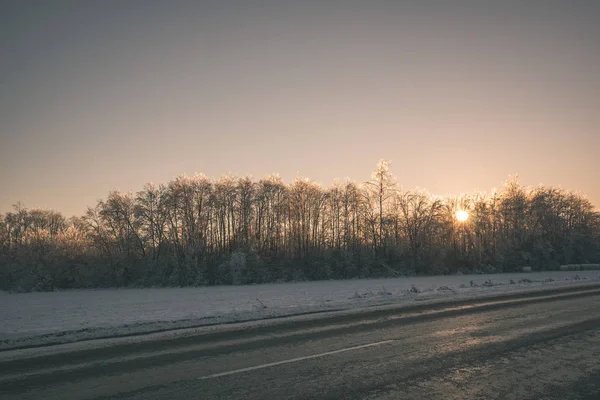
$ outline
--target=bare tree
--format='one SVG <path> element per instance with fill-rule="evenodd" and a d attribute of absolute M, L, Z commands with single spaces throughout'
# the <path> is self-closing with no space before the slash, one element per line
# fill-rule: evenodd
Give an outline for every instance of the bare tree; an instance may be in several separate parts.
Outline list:
<path fill-rule="evenodd" d="M 385 254 L 384 227 L 384 206 L 387 200 L 393 195 L 393 191 L 397 185 L 392 174 L 389 170 L 390 162 L 382 159 L 378 163 L 376 168 L 372 173 L 372 181 L 365 182 L 365 186 L 367 189 L 367 199 L 369 203 L 374 200 L 377 205 L 378 223 L 378 230 L 373 239 L 375 248 L 380 248 Z M 373 214 L 371 211 L 371 217 Z"/>
<path fill-rule="evenodd" d="M 512 270 L 526 263 L 535 268 L 557 268 L 559 264 L 600 262 L 600 214 L 584 195 L 544 185 L 534 188 L 523 187 L 516 178 L 510 178 L 499 192 L 445 198 L 435 197 L 423 190 L 400 191 L 389 169 L 389 162 L 381 160 L 373 173 L 373 180 L 360 185 L 348 180 L 324 188 L 309 179 L 299 177 L 287 186 L 277 174 L 254 182 L 250 177 L 237 178 L 228 174 L 214 181 L 200 174 L 192 176 L 181 175 L 162 186 L 148 184 L 135 195 L 114 191 L 88 209 L 82 218 L 65 219 L 61 214 L 50 210 L 28 209 L 18 202 L 12 211 L 0 216 L 0 282 L 3 288 L 19 290 L 51 290 L 57 287 L 89 287 L 111 285 L 189 285 L 262 282 L 283 279 L 316 279 L 378 276 L 395 268 L 420 274 L 448 273 L 461 269 L 475 271 Z M 470 217 L 461 223 L 455 218 L 458 210 L 466 210 Z"/>

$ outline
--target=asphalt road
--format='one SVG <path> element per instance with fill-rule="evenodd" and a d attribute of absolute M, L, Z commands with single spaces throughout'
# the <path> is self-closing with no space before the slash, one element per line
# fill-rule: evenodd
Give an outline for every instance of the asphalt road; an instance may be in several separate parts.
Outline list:
<path fill-rule="evenodd" d="M 169 341 L 164 341 L 0 362 L 0 399 L 371 399 L 600 399 L 600 289 L 508 300 L 477 302 L 442 308 L 405 311 L 368 312 L 358 317 L 337 318 L 251 330 L 226 332 Z"/>

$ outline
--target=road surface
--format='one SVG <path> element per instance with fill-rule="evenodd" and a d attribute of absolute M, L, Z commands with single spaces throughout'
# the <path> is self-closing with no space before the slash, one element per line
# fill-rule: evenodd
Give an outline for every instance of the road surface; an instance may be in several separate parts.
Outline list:
<path fill-rule="evenodd" d="M 371 312 L 349 318 L 334 318 L 311 323 L 288 324 L 278 327 L 210 334 L 178 340 L 153 342 L 96 350 L 0 361 L 0 399 L 379 399 L 600 399 L 600 288 L 534 297 L 479 302 L 420 310 Z"/>

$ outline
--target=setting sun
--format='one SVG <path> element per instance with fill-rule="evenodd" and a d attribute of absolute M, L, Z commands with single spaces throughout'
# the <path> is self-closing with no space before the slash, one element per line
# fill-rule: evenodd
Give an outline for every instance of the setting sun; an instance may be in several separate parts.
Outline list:
<path fill-rule="evenodd" d="M 465 222 L 468 218 L 469 216 L 468 212 L 467 212 L 463 210 L 458 210 L 456 213 L 456 219 L 460 222 Z"/>

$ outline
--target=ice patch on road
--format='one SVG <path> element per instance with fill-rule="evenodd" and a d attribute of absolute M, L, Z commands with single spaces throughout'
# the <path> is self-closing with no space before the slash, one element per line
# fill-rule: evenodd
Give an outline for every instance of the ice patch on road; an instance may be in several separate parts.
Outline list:
<path fill-rule="evenodd" d="M 336 310 L 346 310 L 370 306 L 394 304 L 412 304 L 440 300 L 469 298 L 495 294 L 511 293 L 590 282 L 600 280 L 600 273 L 596 271 L 559 271 L 551 272 L 486 275 L 465 275 L 287 283 L 256 285 L 183 288 L 76 290 L 41 293 L 10 294 L 0 291 L 0 350 L 21 347 L 70 342 L 216 324 L 245 321 Z"/>

